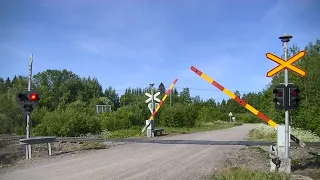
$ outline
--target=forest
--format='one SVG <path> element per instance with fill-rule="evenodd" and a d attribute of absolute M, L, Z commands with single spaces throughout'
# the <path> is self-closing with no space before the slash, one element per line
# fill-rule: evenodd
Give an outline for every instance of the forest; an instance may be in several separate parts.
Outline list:
<path fill-rule="evenodd" d="M 150 113 L 145 102 L 146 98 L 144 92 L 150 92 L 149 87 L 128 87 L 123 95 L 119 96 L 114 88 L 110 85 L 107 89 L 103 89 L 95 77 L 81 77 L 69 70 L 55 70 L 49 69 L 32 76 L 32 89 L 40 94 L 40 100 L 31 116 L 31 135 L 77 136 L 88 133 L 96 134 L 104 130 L 112 131 L 132 128 L 141 129 L 145 124 L 145 120 L 149 118 Z M 250 112 L 233 100 L 229 99 L 216 103 L 214 99 L 204 100 L 198 96 L 190 97 L 190 89 L 184 88 L 180 92 L 174 87 L 171 94 L 171 105 L 168 97 L 156 115 L 155 126 L 168 127 L 183 127 L 192 128 L 206 122 L 223 121 L 229 121 L 228 112 L 233 112 L 237 120 L 246 123 L 263 122 Z M 320 135 L 320 81 L 320 40 L 318 39 L 314 42 L 310 42 L 304 49 L 307 53 L 305 57 L 295 64 L 308 72 L 305 78 L 289 72 L 289 81 L 300 87 L 300 105 L 299 110 L 290 112 L 291 126 L 309 130 Z M 16 94 L 27 89 L 27 76 L 18 75 L 14 77 L 0 77 L 0 134 L 14 134 L 21 135 L 25 134 L 25 116 L 22 109 L 16 101 Z M 241 94 L 235 90 L 235 94 L 278 123 L 284 123 L 284 112 L 275 110 L 272 91 L 275 85 L 283 82 L 283 71 L 272 78 L 272 82 L 266 85 L 262 92 Z M 97 114 L 95 105 L 111 105 L 111 111 Z M 170 84 L 161 83 L 154 87 L 155 91 L 161 92 L 161 98 Z M 298 46 L 292 45 L 289 51 L 289 57 L 301 50 Z"/>

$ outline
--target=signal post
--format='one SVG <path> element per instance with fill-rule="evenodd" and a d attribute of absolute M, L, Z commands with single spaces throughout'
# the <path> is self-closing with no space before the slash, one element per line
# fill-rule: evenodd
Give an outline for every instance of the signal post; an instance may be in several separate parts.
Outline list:
<path fill-rule="evenodd" d="M 289 124 L 289 109 L 294 110 L 298 109 L 300 100 L 299 95 L 300 91 L 298 86 L 293 84 L 289 84 L 288 79 L 288 69 L 296 73 L 301 76 L 305 76 L 306 72 L 292 64 L 299 60 L 306 55 L 305 51 L 301 51 L 292 57 L 288 61 L 288 43 L 292 37 L 292 36 L 288 34 L 284 34 L 278 38 L 283 42 L 284 60 L 270 53 L 265 54 L 267 58 L 279 64 L 278 66 L 271 70 L 267 73 L 267 77 L 271 77 L 279 72 L 283 69 L 285 69 L 285 74 L 284 79 L 285 83 L 283 84 L 276 85 L 273 91 L 274 97 L 273 101 L 275 104 L 275 109 L 280 110 L 285 110 L 285 125 L 277 125 L 277 148 L 276 152 L 279 171 L 291 173 L 291 161 L 289 152 L 290 140 L 292 137 L 290 139 Z"/>
<path fill-rule="evenodd" d="M 27 92 L 18 93 L 16 97 L 16 100 L 18 103 L 23 109 L 25 113 L 26 117 L 26 139 L 29 139 L 30 137 L 30 116 L 36 105 L 40 99 L 39 94 L 31 91 L 31 87 L 32 71 L 33 55 L 30 56 L 29 68 L 29 72 L 28 87 Z M 26 149 L 25 151 L 26 155 L 26 159 L 30 159 L 31 157 L 31 145 L 29 144 L 30 145 L 26 145 Z"/>

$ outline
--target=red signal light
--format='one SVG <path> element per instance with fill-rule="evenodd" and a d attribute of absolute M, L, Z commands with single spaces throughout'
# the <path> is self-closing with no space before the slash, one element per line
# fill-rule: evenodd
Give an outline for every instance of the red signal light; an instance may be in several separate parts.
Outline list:
<path fill-rule="evenodd" d="M 281 97 L 282 96 L 282 92 L 278 90 L 274 90 L 273 92 L 276 97 Z"/>
<path fill-rule="evenodd" d="M 291 96 L 297 96 L 299 92 L 299 89 L 293 89 L 295 90 L 291 91 Z"/>
<path fill-rule="evenodd" d="M 35 101 L 39 98 L 38 97 L 36 93 L 31 93 L 29 96 L 29 97 L 31 101 Z"/>

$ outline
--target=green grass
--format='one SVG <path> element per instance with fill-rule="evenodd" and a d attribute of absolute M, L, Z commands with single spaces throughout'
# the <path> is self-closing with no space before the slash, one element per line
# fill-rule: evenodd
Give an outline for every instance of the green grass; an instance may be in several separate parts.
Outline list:
<path fill-rule="evenodd" d="M 277 139 L 277 131 L 272 127 L 268 125 L 264 124 L 260 124 L 259 126 L 254 129 L 250 131 L 247 139 L 250 140 L 255 140 L 272 141 L 276 141 Z M 291 133 L 299 139 L 306 142 L 320 142 L 320 137 L 313 133 L 309 131 L 298 129 L 300 128 L 295 128 L 291 127 Z"/>
<path fill-rule="evenodd" d="M 231 167 L 229 168 L 223 169 L 222 171 L 216 172 L 214 174 L 207 178 L 205 179 L 218 180 L 287 180 L 289 179 L 289 175 L 282 173 L 263 172 L 246 169 L 238 167 Z"/>
<path fill-rule="evenodd" d="M 141 134 L 141 130 L 136 128 L 132 128 L 130 129 L 123 129 L 110 132 L 110 135 L 107 137 L 110 139 L 125 138 L 136 137 L 143 137 L 144 134 Z"/>
<path fill-rule="evenodd" d="M 229 128 L 242 125 L 242 123 L 232 123 L 220 121 L 214 121 L 216 122 L 203 123 L 192 128 L 178 127 L 161 127 L 164 129 L 164 133 L 167 135 L 178 134 L 185 134 L 190 133 L 207 131 L 223 129 Z M 145 137 L 146 135 L 145 134 L 147 133 L 141 133 L 141 131 L 142 127 L 135 127 L 128 129 L 124 129 L 113 131 L 106 135 L 103 135 L 104 138 L 112 139 L 121 138 L 134 138 Z"/>

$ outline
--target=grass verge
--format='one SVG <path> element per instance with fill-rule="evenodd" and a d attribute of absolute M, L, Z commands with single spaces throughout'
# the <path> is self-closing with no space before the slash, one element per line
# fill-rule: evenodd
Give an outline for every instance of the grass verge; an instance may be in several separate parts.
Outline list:
<path fill-rule="evenodd" d="M 250 131 L 247 139 L 249 140 L 253 140 L 272 141 L 276 141 L 277 135 L 277 134 L 276 130 L 272 127 L 268 125 L 262 124 L 259 125 L 259 126 L 254 129 Z M 306 142 L 320 142 L 320 137 L 313 133 L 309 131 L 304 130 L 297 128 L 295 128 L 291 127 L 291 133 L 299 139 Z"/>
<path fill-rule="evenodd" d="M 247 169 L 248 168 L 234 167 L 229 167 L 227 168 L 222 170 L 212 175 L 205 179 L 220 180 L 286 180 L 290 179 L 288 175 L 283 173 L 279 173 L 263 172 L 255 170 Z"/>
<path fill-rule="evenodd" d="M 86 150 L 102 149 L 104 149 L 108 147 L 107 145 L 100 142 L 83 142 L 85 143 L 81 144 L 81 149 Z"/>

